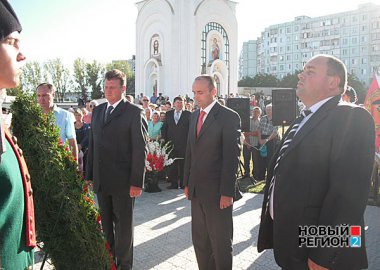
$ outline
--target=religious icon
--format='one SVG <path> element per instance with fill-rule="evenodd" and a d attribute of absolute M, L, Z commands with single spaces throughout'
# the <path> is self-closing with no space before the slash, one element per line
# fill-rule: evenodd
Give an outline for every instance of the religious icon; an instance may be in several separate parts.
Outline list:
<path fill-rule="evenodd" d="M 208 63 L 209 67 L 215 60 L 222 59 L 222 55 L 220 38 L 216 35 L 214 33 L 208 40 L 208 47 L 209 57 Z"/>
<path fill-rule="evenodd" d="M 158 40 L 154 40 L 153 47 L 153 55 L 157 55 L 159 52 L 159 44 Z"/>
<path fill-rule="evenodd" d="M 216 38 L 213 39 L 212 48 L 212 60 L 220 59 L 219 58 L 220 51 L 219 47 L 218 42 Z"/>
<path fill-rule="evenodd" d="M 160 60 L 161 56 L 161 52 L 160 41 L 159 37 L 157 34 L 153 36 L 151 40 L 151 57 L 153 57 L 159 60 Z"/>

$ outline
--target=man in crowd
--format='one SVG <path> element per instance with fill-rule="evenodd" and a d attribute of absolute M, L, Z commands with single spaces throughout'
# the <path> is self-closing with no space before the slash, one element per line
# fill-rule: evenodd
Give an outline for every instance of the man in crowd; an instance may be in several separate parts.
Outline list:
<path fill-rule="evenodd" d="M 253 169 L 252 174 L 255 179 L 259 179 L 260 171 L 261 167 L 260 166 L 260 156 L 259 147 L 258 130 L 260 122 L 261 111 L 260 107 L 255 106 L 252 111 L 252 116 L 250 119 L 250 129 L 248 132 L 244 132 L 245 140 L 243 146 L 244 168 L 244 177 L 250 177 L 250 165 L 251 159 L 253 162 Z"/>
<path fill-rule="evenodd" d="M 268 104 L 265 108 L 266 112 L 266 115 L 260 118 L 260 122 L 258 130 L 258 135 L 260 147 L 266 149 L 266 151 L 262 151 L 260 155 L 260 173 L 258 176 L 258 180 L 262 180 L 265 179 L 265 174 L 267 171 L 269 163 L 270 162 L 275 150 L 277 138 L 278 130 L 278 126 L 273 126 L 272 119 L 272 104 Z"/>
<path fill-rule="evenodd" d="M 368 268 L 364 235 L 364 213 L 368 197 L 375 151 L 375 132 L 373 119 L 366 110 L 353 104 L 342 102 L 341 97 L 347 87 L 347 71 L 345 65 L 338 59 L 330 55 L 317 55 L 308 61 L 300 74 L 296 92 L 306 108 L 287 131 L 270 167 L 270 175 L 274 177 L 268 177 L 263 201 L 258 243 L 259 252 L 265 249 L 273 248 L 276 262 L 284 269 L 304 269 L 323 270 L 327 269 L 352 270 Z M 315 226 L 317 231 L 342 232 L 341 228 L 350 226 L 358 226 L 357 230 L 361 235 L 361 244 L 356 247 L 326 247 L 317 242 L 313 243 L 313 236 L 307 233 L 308 226 Z M 307 240 L 307 244 L 301 244 L 301 238 Z"/>
<path fill-rule="evenodd" d="M 168 177 L 171 184 L 168 188 L 171 189 L 178 189 L 178 185 L 183 189 L 184 156 L 185 158 L 187 140 L 189 127 L 189 121 L 191 113 L 183 109 L 184 107 L 184 99 L 180 96 L 174 97 L 174 110 L 169 110 L 166 114 L 165 120 L 161 131 L 162 137 L 166 142 L 170 141 L 173 145 L 173 150 L 171 153 L 171 158 L 181 158 L 175 161 L 168 169 Z"/>
<path fill-rule="evenodd" d="M 219 104 L 215 98 L 217 91 L 213 77 L 208 75 L 201 75 L 194 80 L 193 87 L 194 97 L 200 109 L 191 115 L 185 162 L 184 191 L 185 196 L 191 200 L 192 224 L 192 237 L 199 270 L 214 269 L 232 269 L 232 246 L 233 230 L 232 209 L 237 170 L 240 154 L 240 118 L 238 114 L 230 109 Z"/>
<path fill-rule="evenodd" d="M 133 261 L 133 213 L 135 197 L 141 196 L 144 179 L 145 169 L 147 126 L 143 112 L 139 107 L 123 99 L 123 94 L 126 89 L 126 76 L 120 71 L 115 69 L 105 73 L 105 96 L 108 102 L 102 104 L 94 108 L 90 133 L 86 173 L 86 179 L 94 181 L 94 191 L 97 195 L 101 212 L 102 226 L 116 263 L 117 269 L 132 269 Z"/>
<path fill-rule="evenodd" d="M 65 110 L 60 108 L 54 104 L 55 91 L 52 84 L 46 83 L 42 83 L 36 87 L 37 95 L 37 100 L 42 109 L 43 113 L 47 114 L 51 112 L 54 112 L 55 122 L 56 126 L 59 128 L 60 136 L 62 142 L 65 143 L 67 140 L 75 160 L 78 160 L 78 149 L 76 141 L 76 136 L 74 124 L 74 119 L 71 113 Z"/>
<path fill-rule="evenodd" d="M 36 236 L 34 218 L 34 209 L 30 176 L 21 150 L 17 144 L 17 139 L 11 135 L 3 123 L 0 123 L 0 269 L 33 269 L 34 257 L 33 249 L 36 245 Z M 5 93 L 5 88 L 15 88 L 20 82 L 21 69 L 25 62 L 25 57 L 20 50 L 20 33 L 22 28 L 18 19 L 14 11 L 7 0 L 0 0 L 0 91 Z"/>

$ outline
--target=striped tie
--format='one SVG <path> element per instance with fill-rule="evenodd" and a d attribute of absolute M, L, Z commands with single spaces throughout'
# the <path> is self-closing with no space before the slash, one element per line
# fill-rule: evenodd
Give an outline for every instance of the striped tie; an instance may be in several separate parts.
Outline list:
<path fill-rule="evenodd" d="M 273 175 L 271 179 L 269 188 L 268 192 L 267 203 L 267 210 L 269 209 L 269 205 L 271 198 L 273 195 L 273 189 L 275 181 L 276 171 L 281 160 L 286 150 L 290 144 L 300 124 L 305 117 L 312 113 L 310 110 L 305 110 L 303 111 L 302 111 L 300 116 L 296 119 L 291 127 L 291 129 L 285 138 L 279 152 L 273 171 Z"/>

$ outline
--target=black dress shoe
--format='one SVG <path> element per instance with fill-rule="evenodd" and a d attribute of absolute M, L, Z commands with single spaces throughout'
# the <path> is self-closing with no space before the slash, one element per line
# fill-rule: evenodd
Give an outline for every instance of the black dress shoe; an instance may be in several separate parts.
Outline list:
<path fill-rule="evenodd" d="M 175 186 L 171 185 L 166 188 L 168 189 L 178 189 L 178 186 Z"/>

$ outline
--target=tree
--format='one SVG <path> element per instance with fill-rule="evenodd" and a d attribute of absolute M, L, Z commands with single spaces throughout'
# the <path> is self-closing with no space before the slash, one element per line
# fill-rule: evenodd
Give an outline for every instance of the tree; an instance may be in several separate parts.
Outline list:
<path fill-rule="evenodd" d="M 63 100 L 65 94 L 70 87 L 71 83 L 70 78 L 70 73 L 68 69 L 64 67 L 62 62 L 61 59 L 57 58 L 56 59 L 48 60 L 44 65 L 44 67 L 49 76 L 50 76 L 52 84 L 56 87 L 55 88 L 57 95 L 58 100 L 64 101 Z"/>
<path fill-rule="evenodd" d="M 40 63 L 36 61 L 31 61 L 33 62 L 28 62 L 26 63 L 24 69 L 23 67 L 22 82 L 22 86 L 23 90 L 29 92 L 33 92 L 39 84 L 47 81 L 47 75 Z"/>
<path fill-rule="evenodd" d="M 104 73 L 104 69 L 103 65 L 102 65 L 95 60 L 91 63 L 87 63 L 86 66 L 86 71 L 87 83 L 88 87 L 92 89 L 91 99 L 98 99 L 103 97 L 102 85 L 103 83 Z"/>
<path fill-rule="evenodd" d="M 291 88 L 295 89 L 297 87 L 298 79 L 299 81 L 298 74 L 302 72 L 302 70 L 296 70 L 294 74 L 289 73 L 280 80 L 278 86 L 280 87 L 287 88 Z"/>
<path fill-rule="evenodd" d="M 129 94 L 135 96 L 135 76 L 133 73 L 132 76 L 128 77 L 127 80 L 127 87 L 126 94 Z"/>
<path fill-rule="evenodd" d="M 279 80 L 273 75 L 260 73 L 256 75 L 253 80 L 253 86 L 256 87 L 277 87 Z"/>
<path fill-rule="evenodd" d="M 84 60 L 85 59 L 78 58 L 74 60 L 74 72 L 73 76 L 74 78 L 74 82 L 79 86 L 79 90 L 81 93 L 82 98 L 86 101 L 88 100 L 88 94 L 87 96 L 88 86 L 86 72 L 86 64 Z"/>
<path fill-rule="evenodd" d="M 113 69 L 117 69 L 121 71 L 128 77 L 132 76 L 132 73 L 131 68 L 128 62 L 124 60 L 119 60 L 121 61 L 113 61 L 113 62 L 106 65 L 106 70 L 108 71 Z"/>
<path fill-rule="evenodd" d="M 358 104 L 363 103 L 365 98 L 367 89 L 365 87 L 364 83 L 359 80 L 356 75 L 352 73 L 348 73 L 348 85 L 354 88 L 357 94 L 358 98 Z"/>
<path fill-rule="evenodd" d="M 246 76 L 247 77 L 243 77 L 238 83 L 238 87 L 253 87 L 254 85 L 254 81 L 252 77 Z"/>
<path fill-rule="evenodd" d="M 135 75 L 134 75 L 128 62 L 123 60 L 119 61 L 113 61 L 113 62 L 106 65 L 106 70 L 108 71 L 113 69 L 117 69 L 121 71 L 125 74 L 126 74 L 127 80 L 127 88 L 126 93 L 134 95 L 135 93 Z"/>

